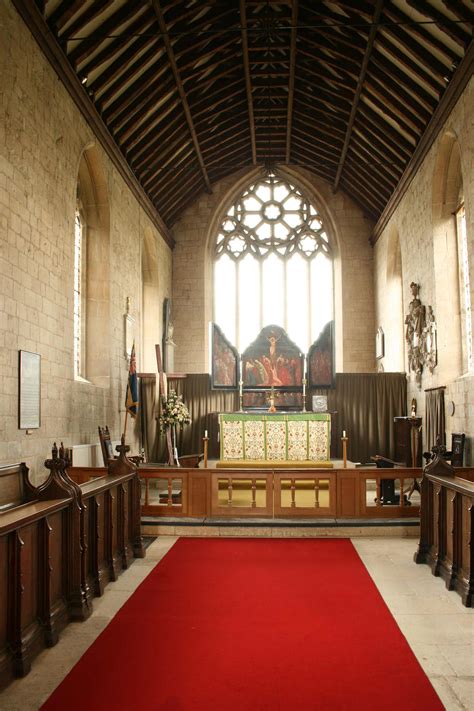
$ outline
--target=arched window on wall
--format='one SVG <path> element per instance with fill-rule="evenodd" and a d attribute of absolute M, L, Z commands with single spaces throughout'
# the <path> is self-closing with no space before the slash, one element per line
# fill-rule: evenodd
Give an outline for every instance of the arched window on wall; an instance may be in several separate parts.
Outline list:
<path fill-rule="evenodd" d="M 155 344 L 160 342 L 160 338 L 162 327 L 162 306 L 160 302 L 158 261 L 155 237 L 150 229 L 145 229 L 142 248 L 142 366 L 145 371 L 155 371 L 156 363 Z"/>
<path fill-rule="evenodd" d="M 462 201 L 455 213 L 458 249 L 461 313 L 462 317 L 461 320 L 463 351 L 463 362 L 466 371 L 470 372 L 474 370 L 473 340 L 471 295 L 469 265 L 469 253 L 464 202 Z"/>
<path fill-rule="evenodd" d="M 441 139 L 433 176 L 433 241 L 436 305 L 438 363 L 446 380 L 453 379 L 472 368 L 472 342 L 471 322 L 467 329 L 467 315 L 470 310 L 469 272 L 463 266 L 468 263 L 468 258 L 464 214 L 462 203 L 463 189 L 463 181 L 460 145 L 453 131 L 447 131 Z"/>
<path fill-rule="evenodd" d="M 404 362 L 404 323 L 402 277 L 402 263 L 401 246 L 398 231 L 394 226 L 390 233 L 387 250 L 387 270 L 386 274 L 387 286 L 383 307 L 383 321 L 386 339 L 385 344 L 385 356 L 383 362 L 385 371 L 403 371 L 405 367 Z"/>
<path fill-rule="evenodd" d="M 318 211 L 296 186 L 272 174 L 259 179 L 244 191 L 227 212 L 220 226 L 215 243 L 214 262 L 214 320 L 241 352 L 256 337 L 263 326 L 275 324 L 283 327 L 298 346 L 305 352 L 318 336 L 325 324 L 333 318 L 333 268 L 331 244 Z"/>
<path fill-rule="evenodd" d="M 78 171 L 76 206 L 74 218 L 74 271 L 73 280 L 74 296 L 73 300 L 74 344 L 73 352 L 74 364 L 74 377 L 79 380 L 84 378 L 100 387 L 108 387 L 110 382 L 110 222 L 108 193 L 106 177 L 102 167 L 101 154 L 96 145 L 90 145 L 82 154 Z"/>
<path fill-rule="evenodd" d="M 85 334 L 86 312 L 86 224 L 80 202 L 78 199 L 75 215 L 74 240 L 74 322 L 73 330 L 74 332 L 74 377 L 86 378 L 85 365 L 86 361 L 85 356 L 86 351 Z"/>

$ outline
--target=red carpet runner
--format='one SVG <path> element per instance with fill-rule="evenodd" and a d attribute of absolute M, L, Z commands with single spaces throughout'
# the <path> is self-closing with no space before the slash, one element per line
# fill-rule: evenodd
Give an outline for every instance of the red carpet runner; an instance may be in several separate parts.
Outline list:
<path fill-rule="evenodd" d="M 444 708 L 389 612 L 349 540 L 180 539 L 163 560 L 156 567 L 44 705 L 46 711 L 100 710 L 225 711 L 304 711 L 320 709 L 423 711 Z"/>

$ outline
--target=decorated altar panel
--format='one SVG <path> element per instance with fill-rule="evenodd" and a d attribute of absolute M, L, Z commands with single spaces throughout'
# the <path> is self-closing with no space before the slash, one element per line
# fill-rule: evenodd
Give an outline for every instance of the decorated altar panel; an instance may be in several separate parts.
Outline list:
<path fill-rule="evenodd" d="M 299 462 L 327 462 L 330 458 L 330 415 L 326 413 L 224 413 L 219 415 L 220 433 L 220 462 L 253 461 L 280 462 L 284 461 Z"/>

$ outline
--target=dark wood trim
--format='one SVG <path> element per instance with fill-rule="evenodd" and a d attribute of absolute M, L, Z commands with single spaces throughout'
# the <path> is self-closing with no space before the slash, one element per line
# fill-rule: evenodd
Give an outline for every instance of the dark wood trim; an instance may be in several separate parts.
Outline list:
<path fill-rule="evenodd" d="M 172 71 L 183 108 L 188 126 L 192 139 L 195 151 L 207 190 L 211 194 L 212 188 L 202 154 L 186 94 L 177 64 L 172 44 L 169 37 L 168 30 L 161 8 L 159 0 L 152 0 L 152 5 L 158 21 L 164 44 L 166 49 L 168 61 Z"/>
<path fill-rule="evenodd" d="M 246 90 L 248 109 L 248 115 L 252 154 L 252 160 L 254 166 L 257 162 L 256 145 L 255 124 L 253 108 L 252 85 L 250 72 L 249 59 L 249 54 L 245 5 L 245 0 L 240 0 L 241 35 L 242 43 L 242 55 L 244 67 Z"/>
<path fill-rule="evenodd" d="M 349 120 L 347 126 L 345 138 L 333 187 L 333 191 L 337 191 L 339 184 L 352 133 L 352 129 L 354 124 L 360 98 L 363 88 L 373 46 L 378 29 L 379 21 L 383 10 L 384 0 L 377 0 L 366 48 L 351 109 Z"/>
<path fill-rule="evenodd" d="M 291 147 L 292 129 L 295 75 L 296 63 L 297 41 L 298 4 L 298 0 L 293 0 L 292 7 L 291 25 L 290 46 L 290 55 L 289 78 L 288 94 L 287 115 L 286 145 L 285 156 L 285 161 L 288 165 L 291 160 Z"/>
<path fill-rule="evenodd" d="M 447 88 L 426 130 L 423 134 L 417 147 L 394 192 L 376 223 L 370 241 L 372 245 L 376 243 L 405 194 L 438 135 L 467 85 L 473 74 L 474 56 L 474 45 L 472 41 L 470 46 Z"/>
<path fill-rule="evenodd" d="M 13 4 L 56 73 L 64 85 L 69 94 L 99 141 L 127 186 L 169 247 L 174 248 L 175 242 L 171 232 L 154 205 L 145 193 L 113 139 L 71 66 L 65 60 L 65 56 L 45 22 L 41 14 L 35 4 L 24 0 L 12 0 Z"/>

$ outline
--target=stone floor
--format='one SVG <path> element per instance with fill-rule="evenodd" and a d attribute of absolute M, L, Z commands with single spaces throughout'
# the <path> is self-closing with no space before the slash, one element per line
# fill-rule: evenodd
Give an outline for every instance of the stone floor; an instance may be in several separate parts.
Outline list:
<path fill-rule="evenodd" d="M 353 543 L 397 622 L 448 711 L 474 710 L 474 611 L 462 606 L 460 598 L 456 593 L 447 591 L 441 579 L 433 577 L 427 566 L 414 564 L 412 559 L 416 544 L 414 537 L 353 538 Z M 34 660 L 30 674 L 23 679 L 15 680 L 0 696 L 0 711 L 35 711 L 61 681 L 147 575 L 172 546 L 178 537 L 164 536 L 154 541 L 147 550 L 147 557 L 136 561 L 116 582 L 109 585 L 103 598 L 94 598 L 94 612 L 87 622 L 70 624 L 63 632 L 57 645 L 43 652 Z"/>

